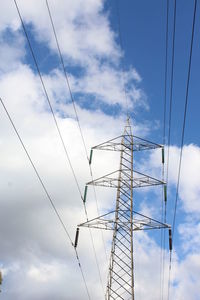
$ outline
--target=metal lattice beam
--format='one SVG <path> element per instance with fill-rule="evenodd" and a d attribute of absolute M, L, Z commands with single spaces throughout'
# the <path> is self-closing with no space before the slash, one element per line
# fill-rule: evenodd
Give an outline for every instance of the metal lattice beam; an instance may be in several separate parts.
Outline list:
<path fill-rule="evenodd" d="M 153 143 L 145 139 L 140 138 L 131 134 L 125 134 L 112 139 L 111 139 L 107 141 L 96 146 L 92 147 L 92 149 L 104 150 L 111 151 L 124 151 L 121 146 L 121 141 L 123 137 L 124 141 L 128 140 L 131 136 L 131 138 L 133 142 L 131 143 L 124 143 L 124 148 L 130 150 L 136 151 L 149 150 L 158 148 L 162 148 L 164 146 L 154 143 Z"/>
<path fill-rule="evenodd" d="M 132 215 L 133 213 L 132 219 L 133 217 L 133 231 L 142 230 L 156 229 L 165 228 L 171 228 L 171 226 L 167 224 L 154 219 L 139 213 L 133 210 Z M 78 227 L 87 227 L 99 229 L 110 230 L 114 230 L 114 227 L 116 222 L 115 217 L 116 211 L 112 211 L 110 212 L 93 219 L 83 223 L 79 224 Z M 129 225 L 130 221 L 127 220 L 128 219 L 130 218 L 129 211 L 125 210 L 119 210 L 118 213 L 120 214 L 124 214 L 125 212 L 124 218 L 127 218 L 123 222 L 119 220 L 117 225 L 121 228 L 125 228 Z"/>
<path fill-rule="evenodd" d="M 166 183 L 162 181 L 150 176 L 137 171 L 133 171 L 134 177 L 131 177 L 128 168 L 123 168 L 105 175 L 92 181 L 87 183 L 87 185 L 92 185 L 105 187 L 109 187 L 118 188 L 119 183 L 120 181 L 120 187 L 126 187 L 130 189 L 132 183 L 133 187 L 133 188 L 146 187 L 157 185 L 165 184 Z M 119 179 L 119 173 L 124 176 L 120 176 L 120 178 Z"/>

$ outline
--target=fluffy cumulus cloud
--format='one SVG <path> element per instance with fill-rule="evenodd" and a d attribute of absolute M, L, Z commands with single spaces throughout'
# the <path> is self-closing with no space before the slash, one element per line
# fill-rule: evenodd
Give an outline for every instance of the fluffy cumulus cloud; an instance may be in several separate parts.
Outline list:
<path fill-rule="evenodd" d="M 200 179 L 198 175 L 200 166 L 200 150 L 199 146 L 192 144 L 183 146 L 183 151 L 181 169 L 179 196 L 181 203 L 182 209 L 187 213 L 199 213 L 200 209 L 200 203 L 199 199 L 200 191 Z M 176 146 L 170 146 L 169 153 L 169 171 L 168 169 L 169 188 L 174 188 L 177 184 L 179 163 L 180 161 L 180 149 Z M 150 159 L 151 162 L 150 167 L 153 167 L 158 175 L 159 170 L 161 155 L 159 151 L 153 153 Z M 168 149 L 166 149 L 166 156 L 167 158 Z M 170 195 L 170 189 L 169 192 Z"/>
<path fill-rule="evenodd" d="M 200 182 L 198 174 L 200 165 L 200 147 L 194 144 L 184 145 L 182 159 L 180 180 L 176 218 L 177 233 L 176 230 L 174 240 L 175 253 L 172 266 L 172 276 L 171 295 L 172 299 L 183 299 L 187 297 L 191 299 L 198 299 L 199 292 L 198 283 L 199 277 L 198 273 L 199 267 L 199 248 L 200 244 L 199 227 L 199 207 L 200 192 L 199 188 Z M 180 159 L 180 149 L 176 146 L 170 146 L 169 150 L 169 162 L 168 185 L 168 204 L 170 208 L 168 216 L 169 220 L 173 220 L 173 210 L 175 202 L 175 193 L 177 185 L 179 163 Z M 149 160 L 148 168 L 153 169 L 156 175 L 160 174 L 160 165 L 161 155 L 160 150 L 151 154 Z M 147 168 L 144 164 L 143 168 Z M 176 240 L 180 240 L 179 244 Z M 168 151 L 166 148 L 166 154 Z"/>
<path fill-rule="evenodd" d="M 65 232 L 62 228 L 49 200 L 38 179 L 1 105 L 0 110 L 0 148 L 1 152 L 0 199 L 1 254 L 0 265 L 3 275 L 2 297 L 6 300 L 16 299 L 45 300 L 66 299 L 70 300 L 88 299 L 73 247 Z M 69 77 L 70 84 L 75 97 L 77 110 L 87 149 L 103 141 L 121 134 L 126 106 L 124 91 L 125 84 L 128 107 L 136 109 L 141 107 L 149 109 L 145 93 L 142 88 L 142 78 L 133 66 L 122 72 L 121 65 L 122 53 L 117 42 L 117 35 L 111 28 L 108 12 L 104 10 L 104 0 L 96 0 L 56 1 L 48 0 Z M 70 236 L 73 240 L 77 224 L 85 220 L 82 202 L 75 180 L 56 128 L 44 91 L 30 55 L 13 0 L 1 2 L 0 31 L 0 96 L 3 100 L 54 204 L 67 228 Z M 91 180 L 85 151 L 64 76 L 56 61 L 57 49 L 47 10 L 45 1 L 31 1 L 19 0 L 18 4 L 28 30 L 39 65 L 42 66 L 42 75 L 55 116 L 82 193 L 86 182 Z M 197 269 L 199 239 L 194 237 L 199 225 L 197 220 L 190 219 L 190 214 L 200 209 L 198 200 L 199 188 L 198 170 L 199 162 L 199 148 L 194 145 L 184 147 L 180 198 L 183 209 L 189 216 L 179 228 L 183 240 L 185 255 L 183 260 L 176 259 L 173 292 L 177 299 L 182 299 L 186 289 L 195 286 L 195 280 L 192 281 L 192 272 Z M 99 273 L 90 234 L 87 229 L 81 229 L 78 250 L 81 263 L 91 298 L 97 300 L 103 299 L 106 283 L 111 234 L 105 234 L 102 243 L 102 232 L 95 232 L 93 238 L 100 269 Z M 159 292 L 153 293 L 159 284 L 159 261 L 157 253 L 161 250 L 154 238 L 144 233 L 135 237 L 135 245 L 139 250 L 136 255 L 136 268 L 137 276 L 136 293 L 138 298 L 152 294 L 151 300 L 159 299 Z M 118 154 L 94 152 L 93 175 L 97 177 L 114 170 L 118 168 Z M 97 189 L 96 194 L 100 212 L 112 207 L 115 199 L 115 192 Z M 171 147 L 170 185 L 175 185 L 179 148 Z M 89 188 L 87 204 L 89 219 L 98 215 L 94 191 Z M 193 249 L 192 254 L 188 253 L 189 234 L 184 229 L 184 224 L 194 232 Z M 134 123 L 134 131 L 136 135 L 148 133 L 148 126 Z M 150 157 L 151 165 L 157 173 L 158 155 Z M 140 209 L 154 215 L 147 202 L 143 201 Z M 117 107 L 121 111 L 113 117 L 111 111 Z M 196 288 L 190 299 L 196 299 Z M 194 180 L 190 179 L 196 170 Z M 51 68 L 50 57 L 54 63 Z M 103 280 L 100 284 L 99 274 Z"/>
<path fill-rule="evenodd" d="M 57 34 L 58 41 L 64 58 L 65 65 L 78 68 L 75 78 L 71 73 L 70 80 L 74 92 L 82 95 L 81 100 L 87 96 L 87 104 L 93 101 L 96 108 L 100 101 L 109 105 L 119 105 L 124 109 L 126 105 L 131 108 L 139 106 L 147 108 L 146 95 L 138 85 L 141 81 L 141 77 L 133 67 L 123 72 L 120 67 L 120 60 L 122 54 L 116 40 L 117 36 L 111 29 L 107 13 L 104 10 L 104 1 L 72 1 L 60 1 L 49 1 L 49 6 L 52 12 L 52 16 Z M 22 16 L 32 32 L 35 42 L 40 44 L 48 48 L 49 54 L 57 54 L 57 48 L 45 1 L 36 1 L 32 2 L 23 1 L 19 1 L 18 4 Z M 5 52 L 3 48 L 7 49 L 9 47 L 4 40 L 2 53 L 6 53 L 8 59 L 11 55 L 13 59 L 19 57 L 22 53 L 23 47 L 17 46 L 24 43 L 19 41 L 19 28 L 20 24 L 15 8 L 14 1 L 9 0 L 7 5 L 3 5 L 2 10 L 7 17 L 7 20 L 4 16 L 0 22 L 3 34 L 9 31 L 9 35 L 15 35 L 15 44 Z M 124 84 L 126 89 L 127 99 L 127 105 L 125 101 Z M 10 64 L 15 65 L 16 61 L 11 60 Z M 55 80 L 56 69 L 53 73 Z M 48 58 L 43 57 L 42 61 Z"/>

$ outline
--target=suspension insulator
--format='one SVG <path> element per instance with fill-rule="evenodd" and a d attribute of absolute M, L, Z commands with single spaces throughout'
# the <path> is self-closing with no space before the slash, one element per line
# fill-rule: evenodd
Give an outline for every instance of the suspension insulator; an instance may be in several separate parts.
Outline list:
<path fill-rule="evenodd" d="M 88 186 L 86 184 L 84 192 L 84 197 L 83 201 L 85 204 L 87 195 Z"/>
<path fill-rule="evenodd" d="M 170 227 L 169 232 L 169 249 L 171 252 L 172 248 L 172 232 Z"/>
<path fill-rule="evenodd" d="M 92 162 L 93 150 L 92 148 L 90 152 L 89 164 L 91 165 Z"/>
<path fill-rule="evenodd" d="M 168 186 L 164 185 L 164 201 L 167 202 L 167 187 Z"/>
<path fill-rule="evenodd" d="M 79 228 L 77 227 L 75 239 L 74 247 L 76 248 L 78 243 L 79 232 Z"/>
<path fill-rule="evenodd" d="M 164 146 L 162 149 L 162 164 L 164 164 Z"/>

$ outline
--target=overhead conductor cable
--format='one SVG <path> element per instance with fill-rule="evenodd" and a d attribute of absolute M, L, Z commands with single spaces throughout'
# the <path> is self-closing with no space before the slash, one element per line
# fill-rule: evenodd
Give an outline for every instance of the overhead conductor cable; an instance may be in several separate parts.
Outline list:
<path fill-rule="evenodd" d="M 70 85 L 67 72 L 66 71 L 63 58 L 60 47 L 57 36 L 53 20 L 51 13 L 51 11 L 47 0 L 46 0 L 46 4 L 48 12 L 52 27 L 54 35 L 55 38 L 58 51 L 61 63 L 68 88 L 71 100 L 75 114 L 77 123 L 78 125 L 82 140 L 84 147 L 85 153 L 88 160 L 89 161 L 88 153 L 87 152 L 86 145 L 83 134 L 80 123 L 76 107 L 74 99 Z"/>
<path fill-rule="evenodd" d="M 61 50 L 58 39 L 51 11 L 48 1 L 46 0 L 46 4 L 50 20 L 54 35 L 59 55 L 61 64 L 66 81 L 70 96 L 73 107 L 75 114 L 81 137 L 85 152 L 87 160 L 89 164 L 90 174 L 93 181 L 93 176 L 91 164 L 92 158 L 93 150 L 90 151 L 90 157 L 88 157 L 87 148 L 86 150 L 86 145 L 80 123 L 77 111 L 76 106 L 73 95 L 70 85 L 68 75 L 65 68 L 63 56 Z M 103 286 L 100 269 L 94 244 L 92 233 L 90 232 L 91 239 L 94 252 L 95 256 L 95 260 L 97 265 L 99 276 L 101 282 L 102 288 L 103 290 Z M 85 188 L 84 196 L 82 197 L 86 219 L 88 219 L 88 215 L 86 205 L 87 185 Z M 96 202 L 97 212 L 99 216 L 100 214 L 99 206 L 98 204 L 96 192 L 94 185 L 93 187 L 95 200 Z M 106 258 L 107 258 L 106 247 L 104 237 L 102 232 L 101 230 L 102 235 L 102 239 Z"/>
<path fill-rule="evenodd" d="M 27 33 L 26 28 L 25 26 L 17 4 L 16 0 L 14 0 L 15 5 L 23 28 L 24 33 L 26 37 L 29 47 L 30 50 L 39 76 L 43 89 L 43 90 L 49 106 L 50 108 L 51 113 L 53 117 L 54 122 L 57 129 L 58 134 L 61 141 L 61 143 L 68 161 L 70 167 L 80 195 L 82 199 L 83 199 L 80 187 L 74 170 L 71 162 L 69 156 L 65 143 L 63 138 L 58 124 L 54 113 L 53 108 L 50 101 L 46 88 L 43 80 L 42 77 L 37 61 L 32 47 Z"/>
<path fill-rule="evenodd" d="M 173 11 L 174 9 L 173 20 L 173 25 L 172 46 L 172 55 L 171 72 L 170 77 L 171 75 L 170 86 L 170 92 L 169 117 L 168 134 L 168 138 L 167 145 L 168 143 L 167 152 L 166 183 L 163 188 L 164 188 L 163 192 L 164 200 L 164 217 L 163 222 L 166 222 L 167 208 L 167 194 L 168 176 L 169 162 L 169 158 L 171 131 L 171 120 L 172 112 L 173 88 L 174 68 L 175 46 L 176 23 L 176 0 L 174 0 L 174 4 Z M 168 64 L 168 43 L 169 11 L 169 0 L 167 0 L 167 14 L 166 35 L 166 42 L 165 63 L 165 77 L 164 98 L 164 116 L 163 137 L 163 143 L 165 146 L 166 142 L 165 134 L 166 130 L 166 117 L 167 95 L 167 86 Z M 165 252 L 162 248 L 162 268 L 161 266 L 162 274 L 162 289 L 161 294 L 162 298 L 161 299 L 163 300 L 164 295 L 165 267 Z M 162 237 L 162 245 L 164 245 L 164 250 L 165 248 L 165 230 Z M 163 181 L 164 179 L 164 165 L 163 167 Z"/>
<path fill-rule="evenodd" d="M 181 170 L 182 160 L 185 131 L 186 119 L 187 115 L 188 99 L 190 81 L 191 67 L 192 60 L 193 46 L 194 35 L 196 16 L 197 0 L 194 0 L 194 10 L 193 14 L 192 33 L 190 47 L 189 61 L 187 79 L 186 89 L 185 102 L 184 110 L 183 125 L 182 129 L 181 146 L 179 163 L 178 174 L 175 203 L 174 210 L 173 222 L 172 227 L 172 244 L 173 246 L 175 232 L 174 234 L 175 229 L 176 215 L 178 199 L 179 189 Z M 168 286 L 168 300 L 169 300 L 170 294 L 171 276 L 172 256 L 173 252 L 172 250 L 170 257 L 169 273 Z"/>
<path fill-rule="evenodd" d="M 0 101 L 14 130 L 30 162 L 41 185 L 52 207 L 63 229 L 75 251 L 76 256 L 78 263 L 82 276 L 85 286 L 87 292 L 88 298 L 89 299 L 91 300 L 86 282 L 83 272 L 79 257 L 78 256 L 77 250 L 75 248 L 71 238 L 67 229 L 57 209 L 56 208 L 54 203 L 38 171 L 27 149 L 11 117 L 2 99 L 0 97 Z"/>
<path fill-rule="evenodd" d="M 81 198 L 83 201 L 83 198 L 79 184 L 75 173 L 69 157 L 62 135 L 59 127 L 53 110 L 48 94 L 40 72 L 38 64 L 33 50 L 27 33 L 26 28 L 23 21 L 18 5 L 16 0 L 14 0 L 15 5 L 21 22 L 23 30 L 27 40 L 29 47 L 30 50 L 39 76 L 43 89 L 45 95 L 48 103 L 58 132 L 61 142 L 62 145 L 72 172 L 75 181 Z M 78 256 L 77 257 L 78 259 Z M 88 289 L 87 290 L 88 292 Z M 89 294 L 88 295 L 89 297 Z"/>

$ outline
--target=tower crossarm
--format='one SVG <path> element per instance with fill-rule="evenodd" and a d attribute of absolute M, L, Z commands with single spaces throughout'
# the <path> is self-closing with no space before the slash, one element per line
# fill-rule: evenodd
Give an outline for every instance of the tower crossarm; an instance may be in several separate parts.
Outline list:
<path fill-rule="evenodd" d="M 93 150 L 99 150 L 118 151 L 124 151 L 133 149 L 133 151 L 149 150 L 158 148 L 162 148 L 163 146 L 159 144 L 154 143 L 142 138 L 140 138 L 134 135 L 129 135 L 125 134 L 109 140 L 96 146 L 92 147 Z M 122 137 L 125 141 L 124 146 L 124 148 L 121 147 L 121 141 Z M 130 141 L 127 139 L 130 139 L 130 137 L 133 142 L 131 144 Z"/>
<path fill-rule="evenodd" d="M 135 211 L 133 211 L 133 231 L 144 230 L 154 229 L 167 228 L 171 228 L 170 225 L 161 222 L 150 217 L 144 215 Z M 84 227 L 100 229 L 109 230 L 114 230 L 116 223 L 115 217 L 116 211 L 112 211 L 108 213 L 107 213 L 96 218 L 90 220 L 86 222 L 79 224 L 78 227 Z M 130 221 L 118 221 L 117 223 L 118 227 L 118 231 L 120 231 L 120 229 L 126 229 L 130 225 Z M 118 210 L 118 213 L 121 213 L 128 216 L 130 219 L 130 211 L 128 210 Z"/>
<path fill-rule="evenodd" d="M 131 181 L 133 185 L 132 188 L 146 187 L 164 184 L 166 183 L 153 177 L 142 173 L 141 172 L 133 171 L 134 176 L 132 178 L 129 173 L 129 169 L 121 169 L 123 170 L 118 170 L 107 174 L 94 180 L 87 183 L 87 185 L 92 185 L 106 187 L 110 187 L 117 188 L 120 180 L 121 184 L 121 187 L 126 186 L 124 187 L 130 188 Z M 120 172 L 125 176 L 121 176 L 119 180 L 119 172 Z"/>

